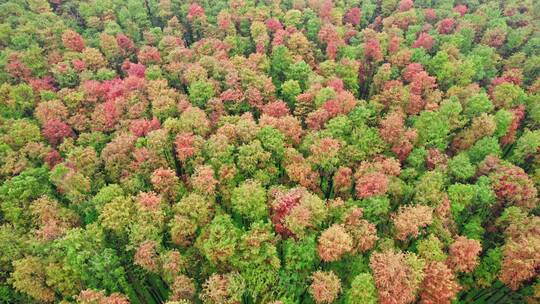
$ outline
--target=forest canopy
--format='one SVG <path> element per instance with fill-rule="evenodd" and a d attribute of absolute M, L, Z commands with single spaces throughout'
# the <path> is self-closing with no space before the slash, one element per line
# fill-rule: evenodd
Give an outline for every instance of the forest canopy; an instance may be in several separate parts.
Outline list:
<path fill-rule="evenodd" d="M 166 304 L 350 304 L 539 303 L 540 297 L 540 6 L 537 0 L 94 0 L 5 0 L 0 5 L 0 303 Z"/>

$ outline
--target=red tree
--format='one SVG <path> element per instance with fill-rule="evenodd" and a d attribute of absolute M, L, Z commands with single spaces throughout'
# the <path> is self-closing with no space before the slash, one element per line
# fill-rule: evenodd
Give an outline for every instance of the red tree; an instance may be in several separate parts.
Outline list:
<path fill-rule="evenodd" d="M 412 7 L 413 9 L 414 4 L 412 0 L 401 0 L 399 4 L 399 10 L 403 12 L 410 10 Z"/>
<path fill-rule="evenodd" d="M 135 48 L 135 44 L 134 43 L 130 38 L 125 35 L 121 33 L 118 33 L 116 36 L 116 40 L 119 46 L 125 54 L 127 54 L 133 52 Z"/>
<path fill-rule="evenodd" d="M 51 120 L 46 122 L 43 128 L 42 132 L 44 137 L 48 140 L 51 145 L 56 146 L 62 142 L 64 138 L 74 136 L 74 133 L 71 127 L 67 124 L 61 121 L 57 120 Z"/>
<path fill-rule="evenodd" d="M 194 3 L 190 5 L 188 9 L 187 19 L 190 21 L 198 17 L 202 17 L 205 16 L 205 12 L 203 7 L 202 7 L 196 3 Z"/>
<path fill-rule="evenodd" d="M 177 198 L 180 184 L 179 183 L 179 179 L 176 175 L 176 172 L 170 169 L 160 168 L 153 172 L 151 178 L 151 182 L 155 190 L 159 193 L 163 195 L 163 197 L 173 201 Z"/>
<path fill-rule="evenodd" d="M 422 281 L 423 275 L 422 270 L 417 260 L 414 255 L 406 255 L 401 252 L 397 253 L 390 251 L 378 252 L 371 255 L 370 262 L 370 266 L 373 272 L 379 298 L 380 304 L 403 304 L 415 302 L 416 297 L 416 293 Z"/>
<path fill-rule="evenodd" d="M 341 167 L 334 173 L 333 180 L 333 188 L 337 195 L 342 195 L 346 198 L 348 195 L 347 193 L 351 191 L 352 187 L 353 180 L 352 179 L 352 169 L 347 167 Z"/>
<path fill-rule="evenodd" d="M 77 32 L 70 30 L 68 30 L 63 33 L 62 37 L 62 41 L 65 47 L 73 51 L 80 52 L 84 50 L 85 48 L 85 44 L 83 38 Z"/>
<path fill-rule="evenodd" d="M 433 220 L 433 209 L 429 207 L 422 205 L 413 206 L 401 207 L 396 215 L 394 215 L 393 220 L 396 230 L 396 238 L 399 240 L 405 240 L 408 236 L 416 237 L 420 234 L 420 229 L 425 227 L 431 224 Z"/>
<path fill-rule="evenodd" d="M 507 237 L 507 241 L 503 247 L 503 259 L 500 276 L 500 280 L 514 290 L 519 289 L 523 283 L 537 276 L 540 268 L 540 217 L 533 216 L 527 218 L 522 222 L 513 223 L 506 229 L 505 233 Z"/>
<path fill-rule="evenodd" d="M 361 199 L 367 198 L 372 196 L 385 194 L 388 189 L 388 185 L 389 181 L 387 175 L 377 172 L 371 172 L 373 173 L 368 173 L 361 176 L 356 180 L 356 184 L 355 188 L 356 192 L 356 196 Z"/>
<path fill-rule="evenodd" d="M 158 64 L 161 60 L 159 51 L 157 48 L 149 46 L 143 46 L 139 51 L 137 55 L 139 62 L 145 65 L 154 64 Z"/>
<path fill-rule="evenodd" d="M 511 110 L 510 111 L 512 115 L 512 121 L 510 125 L 506 134 L 500 139 L 501 143 L 501 144 L 506 145 L 511 144 L 515 142 L 517 130 L 519 129 L 521 122 L 525 116 L 525 105 L 521 105 Z"/>
<path fill-rule="evenodd" d="M 437 261 L 431 261 L 426 267 L 424 271 L 425 275 L 423 282 L 422 282 L 420 295 L 421 303 L 430 304 L 450 304 L 455 298 L 460 288 L 459 284 L 457 283 L 453 273 L 444 263 Z"/>
<path fill-rule="evenodd" d="M 347 23 L 349 23 L 355 26 L 360 24 L 361 18 L 361 12 L 360 8 L 354 7 L 347 11 L 347 12 L 344 17 L 344 21 Z"/>
<path fill-rule="evenodd" d="M 438 28 L 438 32 L 441 34 L 450 34 L 454 30 L 455 24 L 455 20 L 451 18 L 444 18 L 440 23 Z"/>
<path fill-rule="evenodd" d="M 152 131 L 157 130 L 160 128 L 160 123 L 158 119 L 154 117 L 152 120 L 144 119 L 133 120 L 130 125 L 130 131 L 137 137 L 143 137 L 145 136 Z"/>
<path fill-rule="evenodd" d="M 136 251 L 134 258 L 134 264 L 138 265 L 150 272 L 158 272 L 158 255 L 156 250 L 158 245 L 155 241 L 147 241 L 141 244 L 140 244 Z"/>
<path fill-rule="evenodd" d="M 500 166 L 495 164 L 492 170 L 494 170 L 489 176 L 492 181 L 492 187 L 498 199 L 502 202 L 508 205 L 513 205 L 529 209 L 532 209 L 536 207 L 538 202 L 537 194 L 537 190 L 534 183 L 525 171 L 521 168 L 517 166 Z M 489 166 L 486 161 L 483 166 L 484 167 Z"/>
<path fill-rule="evenodd" d="M 367 41 L 365 45 L 364 54 L 367 60 L 373 61 L 375 62 L 383 60 L 383 56 L 380 45 L 378 40 L 372 38 Z"/>
<path fill-rule="evenodd" d="M 472 240 L 462 236 L 459 236 L 449 247 L 449 255 L 447 263 L 455 272 L 459 271 L 467 273 L 473 271 L 479 262 L 478 257 L 482 249 L 480 242 L 476 240 Z"/>
<path fill-rule="evenodd" d="M 412 46 L 413 48 L 417 48 L 421 47 L 429 51 L 431 50 L 435 42 L 435 40 L 428 33 L 422 32 Z"/>
<path fill-rule="evenodd" d="M 464 4 L 459 4 L 453 8 L 454 11 L 458 13 L 463 17 L 467 12 L 468 11 L 468 7 Z"/>
<path fill-rule="evenodd" d="M 311 279 L 313 280 L 311 285 L 309 291 L 312 296 L 317 304 L 329 303 L 329 304 L 334 302 L 337 298 L 342 289 L 341 286 L 341 282 L 338 276 L 335 275 L 332 271 L 328 272 L 318 271 L 312 274 Z"/>
<path fill-rule="evenodd" d="M 323 232 L 319 238 L 318 243 L 318 251 L 319 255 L 323 261 L 327 262 L 336 261 L 340 259 L 345 254 L 351 252 L 353 243 L 351 236 L 347 232 L 343 225 L 334 224 Z"/>

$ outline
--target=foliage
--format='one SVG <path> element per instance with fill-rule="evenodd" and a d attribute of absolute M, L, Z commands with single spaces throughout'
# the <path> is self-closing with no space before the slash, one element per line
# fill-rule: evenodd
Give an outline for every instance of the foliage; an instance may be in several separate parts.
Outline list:
<path fill-rule="evenodd" d="M 5 0 L 0 5 L 0 303 L 184 303 L 350 303 L 538 303 L 539 296 L 540 97 L 540 37 L 538 1 L 441 1 L 419 0 L 310 1 L 50 0 Z"/>

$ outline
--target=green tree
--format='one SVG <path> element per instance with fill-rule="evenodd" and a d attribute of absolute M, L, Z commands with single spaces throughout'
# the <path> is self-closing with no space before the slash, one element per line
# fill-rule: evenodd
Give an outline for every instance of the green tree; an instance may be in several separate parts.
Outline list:
<path fill-rule="evenodd" d="M 270 59 L 270 75 L 275 86 L 279 86 L 285 81 L 286 77 L 286 72 L 289 71 L 290 66 L 294 63 L 289 50 L 284 46 L 278 46 L 273 49 Z"/>
<path fill-rule="evenodd" d="M 28 209 L 30 202 L 44 195 L 53 196 L 54 191 L 49 181 L 48 170 L 45 168 L 31 168 L 24 171 L 20 174 L 4 182 L 0 187 L 0 192 L 2 216 L 6 221 L 11 223 L 17 227 L 27 227 L 29 220 L 29 211 Z"/>
<path fill-rule="evenodd" d="M 266 202 L 266 190 L 261 186 L 260 182 L 252 180 L 247 180 L 234 189 L 232 194 L 231 201 L 232 209 L 241 216 L 251 221 L 264 220 L 268 215 L 268 208 Z"/>
<path fill-rule="evenodd" d="M 450 132 L 450 128 L 448 120 L 440 112 L 430 111 L 424 111 L 414 120 L 414 127 L 417 131 L 418 135 L 418 143 L 427 148 L 436 148 L 443 151 L 448 145 L 448 136 Z"/>
<path fill-rule="evenodd" d="M 213 86 L 209 82 L 203 81 L 196 81 L 190 84 L 188 91 L 189 91 L 189 97 L 193 104 L 194 105 L 199 107 L 203 109 L 210 98 L 214 97 L 215 94 Z"/>
<path fill-rule="evenodd" d="M 298 240 L 291 238 L 284 241 L 282 246 L 283 250 L 283 266 L 280 272 L 280 278 L 283 288 L 290 297 L 297 298 L 304 294 L 307 288 L 307 283 L 309 279 L 309 275 L 319 262 L 319 257 L 317 253 L 317 243 L 315 235 L 310 235 Z"/>
<path fill-rule="evenodd" d="M 298 81 L 294 80 L 286 80 L 281 86 L 281 91 L 284 99 L 288 104 L 290 107 L 294 109 L 297 95 L 299 95 L 302 91 Z"/>
<path fill-rule="evenodd" d="M 489 113 L 494 110 L 494 105 L 490 100 L 487 94 L 483 92 L 474 95 L 468 99 L 464 107 L 464 114 L 467 118 L 471 119 L 478 116 L 483 113 Z"/>
<path fill-rule="evenodd" d="M 464 181 L 469 179 L 475 175 L 476 169 L 471 163 L 467 154 L 465 153 L 460 153 L 453 158 L 448 161 L 448 168 L 449 172 L 453 178 L 460 181 Z"/>
<path fill-rule="evenodd" d="M 223 214 L 225 215 L 218 215 L 213 219 L 211 223 L 202 230 L 195 243 L 195 246 L 206 259 L 211 263 L 215 265 L 224 265 L 232 261 L 238 247 L 241 235 L 240 230 L 234 225 L 230 215 Z"/>
<path fill-rule="evenodd" d="M 363 273 L 354 277 L 350 289 L 346 291 L 346 296 L 345 303 L 350 304 L 361 304 L 359 303 L 373 304 L 377 303 L 377 295 L 374 280 L 371 274 L 367 273 Z"/>
<path fill-rule="evenodd" d="M 294 80 L 298 82 L 302 91 L 307 89 L 308 85 L 309 78 L 312 73 L 311 67 L 303 60 L 295 62 L 288 67 L 284 72 L 287 80 Z"/>

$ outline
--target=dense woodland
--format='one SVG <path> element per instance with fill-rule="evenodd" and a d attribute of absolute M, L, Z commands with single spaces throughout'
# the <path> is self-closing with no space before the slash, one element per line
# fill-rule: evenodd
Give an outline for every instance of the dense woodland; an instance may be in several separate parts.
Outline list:
<path fill-rule="evenodd" d="M 167 304 L 207 303 L 212 304 L 279 304 L 538 303 L 540 299 L 540 39 L 540 3 L 536 0 L 266 0 L 4 0 L 0 5 L 0 303 Z"/>

